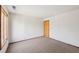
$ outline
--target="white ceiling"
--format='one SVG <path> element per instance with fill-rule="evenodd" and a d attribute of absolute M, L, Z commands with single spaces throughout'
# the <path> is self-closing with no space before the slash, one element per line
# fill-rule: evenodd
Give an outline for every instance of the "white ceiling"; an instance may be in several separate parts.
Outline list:
<path fill-rule="evenodd" d="M 77 5 L 16 5 L 16 9 L 14 11 L 11 5 L 7 5 L 7 6 L 9 10 L 9 12 L 22 14 L 25 15 L 36 17 L 45 18 L 53 16 L 66 12 L 74 10 L 79 9 L 79 6 Z"/>

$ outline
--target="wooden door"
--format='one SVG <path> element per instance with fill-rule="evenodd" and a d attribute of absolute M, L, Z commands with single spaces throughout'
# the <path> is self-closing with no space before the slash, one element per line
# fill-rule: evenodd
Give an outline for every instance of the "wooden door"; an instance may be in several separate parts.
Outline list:
<path fill-rule="evenodd" d="M 47 21 L 44 21 L 44 37 L 49 37 L 49 20 L 45 20 Z"/>

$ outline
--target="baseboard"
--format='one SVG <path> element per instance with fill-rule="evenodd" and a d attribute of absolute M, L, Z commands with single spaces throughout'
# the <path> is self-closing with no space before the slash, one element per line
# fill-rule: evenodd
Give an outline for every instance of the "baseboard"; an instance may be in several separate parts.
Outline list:
<path fill-rule="evenodd" d="M 39 37 L 35 37 L 31 38 L 18 41 L 14 42 L 9 43 L 11 44 L 16 43 L 28 40 L 34 39 L 40 37 L 44 37 L 42 36 L 37 36 Z"/>
<path fill-rule="evenodd" d="M 67 43 L 66 42 L 54 39 L 55 40 L 63 43 L 67 45 L 73 46 L 74 47 L 79 48 L 79 46 L 74 45 Z M 49 38 L 52 39 L 53 41 L 53 38 Z"/>
<path fill-rule="evenodd" d="M 68 45 L 78 48 L 79 48 L 79 47 L 68 43 L 58 40 L 54 39 L 50 37 L 48 37 L 52 40 L 55 40 L 65 44 Z M 45 37 L 43 36 L 37 36 L 39 37 L 35 37 L 27 39 L 26 39 L 19 41 L 13 42 L 9 44 L 11 44 L 20 42 L 33 39 L 41 37 Z"/>

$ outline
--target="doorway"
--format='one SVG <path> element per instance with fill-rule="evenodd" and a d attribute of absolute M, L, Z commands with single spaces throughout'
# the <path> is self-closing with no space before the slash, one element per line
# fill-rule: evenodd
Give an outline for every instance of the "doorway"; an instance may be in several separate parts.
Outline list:
<path fill-rule="evenodd" d="M 49 37 L 49 20 L 45 20 L 44 23 L 44 37 Z"/>

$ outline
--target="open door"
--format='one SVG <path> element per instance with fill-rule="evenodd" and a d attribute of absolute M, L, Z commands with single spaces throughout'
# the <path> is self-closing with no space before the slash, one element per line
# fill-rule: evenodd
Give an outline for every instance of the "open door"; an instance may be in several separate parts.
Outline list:
<path fill-rule="evenodd" d="M 49 20 L 45 20 L 47 21 L 44 21 L 44 37 L 49 37 Z"/>

